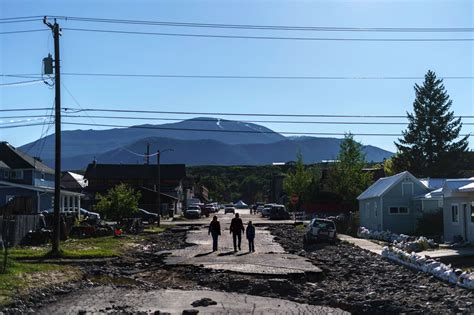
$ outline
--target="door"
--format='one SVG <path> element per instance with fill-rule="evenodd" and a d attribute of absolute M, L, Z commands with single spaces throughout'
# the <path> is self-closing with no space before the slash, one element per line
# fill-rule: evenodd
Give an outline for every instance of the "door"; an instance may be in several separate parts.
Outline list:
<path fill-rule="evenodd" d="M 463 240 L 465 241 L 469 241 L 468 226 L 470 220 L 470 216 L 468 214 L 468 210 L 467 203 L 463 203 L 465 204 L 462 204 L 461 217 L 462 215 L 462 227 L 463 227 L 462 232 Z"/>

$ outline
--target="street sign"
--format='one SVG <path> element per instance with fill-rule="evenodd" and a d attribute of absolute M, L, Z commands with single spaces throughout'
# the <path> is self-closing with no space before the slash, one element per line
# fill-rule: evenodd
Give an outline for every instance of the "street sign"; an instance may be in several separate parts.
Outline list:
<path fill-rule="evenodd" d="M 299 197 L 295 194 L 294 193 L 291 197 L 291 203 L 294 205 L 298 203 L 299 199 Z"/>

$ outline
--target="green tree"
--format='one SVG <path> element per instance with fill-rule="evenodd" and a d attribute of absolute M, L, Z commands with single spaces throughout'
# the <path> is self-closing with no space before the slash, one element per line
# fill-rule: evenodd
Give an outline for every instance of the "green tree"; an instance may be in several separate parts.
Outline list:
<path fill-rule="evenodd" d="M 445 177 L 453 177 L 458 176 L 462 168 L 464 159 L 468 146 L 468 135 L 456 141 L 462 128 L 461 118 L 455 118 L 454 113 L 450 110 L 452 103 L 445 89 L 442 79 L 438 79 L 433 71 L 428 71 L 422 86 L 415 84 L 415 92 L 416 96 L 413 105 L 413 113 L 407 113 L 409 123 L 407 128 L 403 133 L 403 137 L 395 143 L 399 153 L 394 160 L 394 164 L 396 171 L 408 170 L 416 176 Z"/>
<path fill-rule="evenodd" d="M 337 160 L 331 169 L 330 168 L 328 183 L 331 190 L 339 195 L 344 201 L 352 203 L 356 206 L 356 197 L 369 186 L 372 180 L 371 174 L 363 171 L 363 169 L 366 165 L 365 156 L 362 150 L 362 145 L 358 142 L 354 140 L 353 135 L 350 133 L 345 135 L 344 139 L 340 145 L 340 151 Z"/>
<path fill-rule="evenodd" d="M 99 212 L 104 215 L 107 219 L 112 220 L 119 220 L 123 218 L 129 217 L 138 211 L 138 203 L 142 193 L 132 190 L 134 189 L 125 184 L 120 184 L 108 190 L 106 195 L 97 195 L 98 200 L 99 200 L 95 208 Z"/>
<path fill-rule="evenodd" d="M 305 169 L 302 153 L 298 151 L 297 155 L 297 159 L 294 172 L 289 172 L 284 180 L 283 185 L 284 189 L 288 196 L 297 195 L 300 199 L 300 204 L 307 195 L 309 189 L 313 179 L 313 173 Z"/>

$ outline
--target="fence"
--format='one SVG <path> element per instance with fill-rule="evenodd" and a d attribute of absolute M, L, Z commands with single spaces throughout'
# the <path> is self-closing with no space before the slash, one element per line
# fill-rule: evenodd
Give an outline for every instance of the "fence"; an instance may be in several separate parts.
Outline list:
<path fill-rule="evenodd" d="M 9 246 L 14 246 L 20 244 L 23 239 L 28 233 L 30 231 L 35 230 L 39 223 L 40 217 L 39 215 L 12 215 L 5 218 L 4 216 L 0 216 L 0 237 L 6 244 L 6 236 L 7 236 L 8 240 Z M 6 235 L 5 237 L 4 233 L 8 234 Z"/>

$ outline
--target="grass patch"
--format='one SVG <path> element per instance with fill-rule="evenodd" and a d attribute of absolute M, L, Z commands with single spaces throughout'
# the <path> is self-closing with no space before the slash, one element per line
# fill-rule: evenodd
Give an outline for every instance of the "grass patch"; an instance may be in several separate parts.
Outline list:
<path fill-rule="evenodd" d="M 85 258 L 98 258 L 115 257 L 120 256 L 125 247 L 129 244 L 134 242 L 135 238 L 132 236 L 125 236 L 117 238 L 113 236 L 108 236 L 104 237 L 90 238 L 81 239 L 71 238 L 61 243 L 61 258 L 68 258 L 76 259 Z M 37 247 L 16 247 L 9 250 L 9 256 L 14 259 L 36 259 L 47 258 L 50 250 L 50 245 Z"/>
<path fill-rule="evenodd" d="M 58 282 L 71 280 L 76 277 L 80 273 L 74 268 L 51 264 L 33 263 L 35 264 L 17 262 L 13 260 L 9 260 L 6 273 L 0 273 L 0 305 L 12 302 L 14 297 L 19 294 L 26 294 L 30 289 L 37 288 L 50 281 Z"/>
<path fill-rule="evenodd" d="M 305 232 L 306 228 L 307 227 L 303 224 L 299 224 L 295 226 L 295 228 L 297 231 L 302 233 Z"/>
<path fill-rule="evenodd" d="M 172 226 L 165 226 L 167 227 L 159 226 L 161 227 L 155 226 L 150 226 L 144 229 L 145 234 L 146 233 L 153 234 L 158 234 L 163 232 L 167 229 L 171 227 Z"/>

